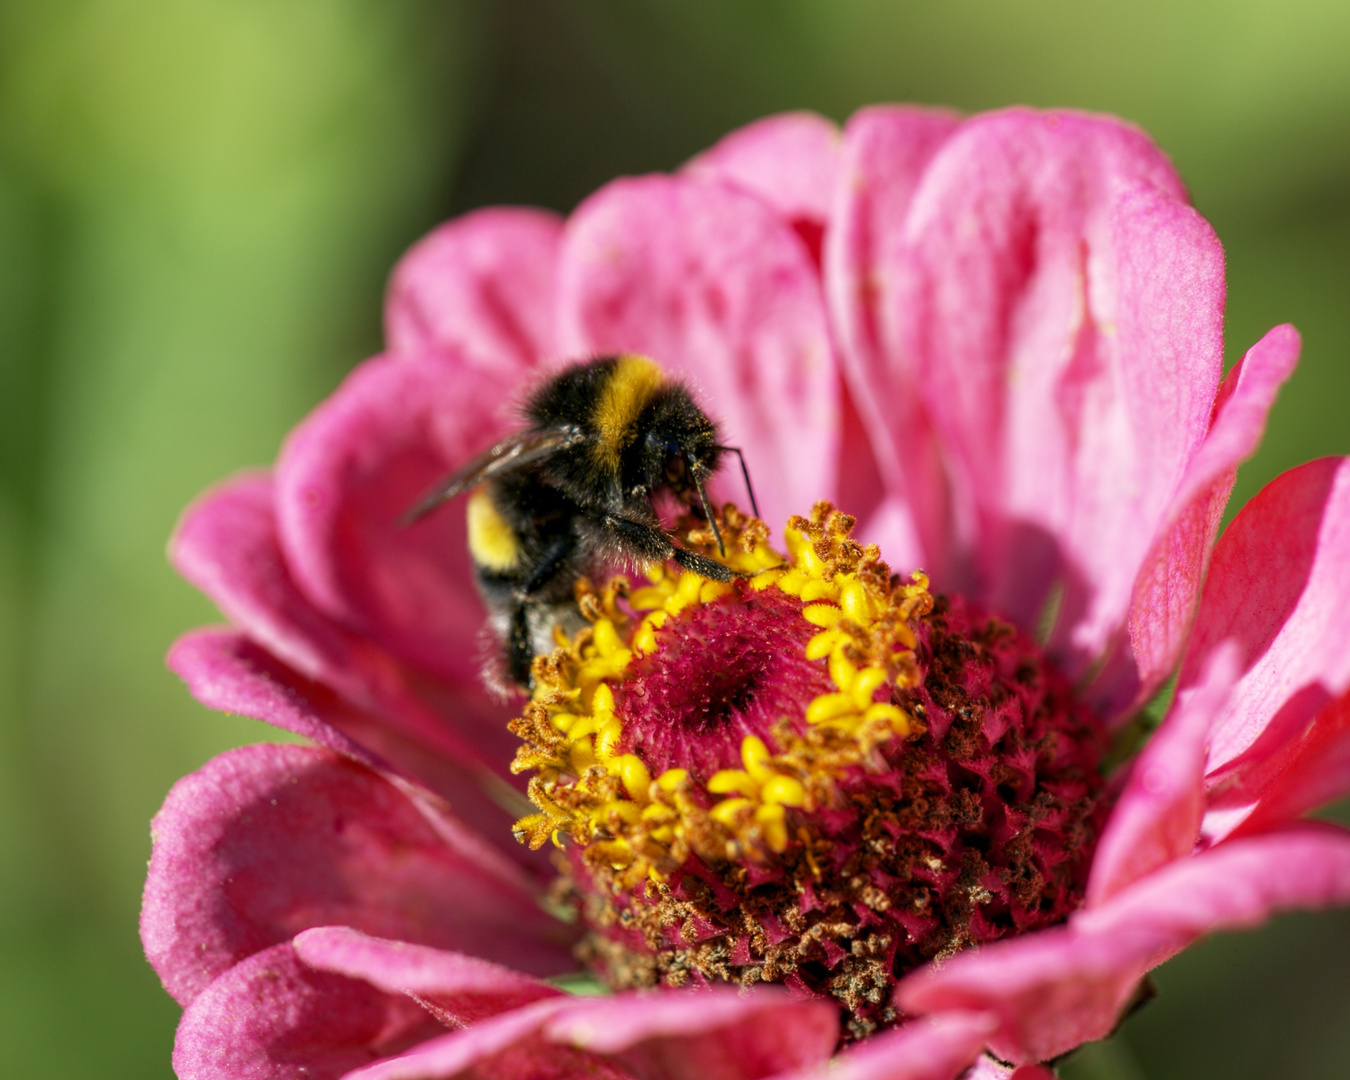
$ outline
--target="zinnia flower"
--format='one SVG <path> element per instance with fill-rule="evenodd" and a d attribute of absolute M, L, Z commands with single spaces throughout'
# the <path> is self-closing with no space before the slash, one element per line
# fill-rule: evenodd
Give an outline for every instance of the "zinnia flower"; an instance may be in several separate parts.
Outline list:
<path fill-rule="evenodd" d="M 675 175 L 616 180 L 564 221 L 536 210 L 488 209 L 444 225 L 414 248 L 392 277 L 385 354 L 364 364 L 289 437 L 274 471 L 230 479 L 188 510 L 171 545 L 175 566 L 216 601 L 233 625 L 187 634 L 169 660 L 200 701 L 305 735 L 313 745 L 255 745 L 224 754 L 175 786 L 157 819 L 141 928 L 148 958 L 184 1011 L 173 1063 L 188 1078 L 709 1077 L 865 1077 L 1046 1076 L 1044 1063 L 1114 1029 L 1150 969 L 1206 933 L 1350 899 L 1350 835 L 1301 816 L 1350 788 L 1350 461 L 1317 460 L 1275 479 L 1216 537 L 1237 464 L 1252 451 L 1299 347 L 1292 327 L 1274 328 L 1222 379 L 1222 249 L 1164 157 L 1143 134 L 1111 118 L 1018 109 L 977 116 L 887 106 L 861 111 L 840 131 L 814 115 L 776 116 L 733 134 Z M 504 707 L 479 689 L 480 627 L 461 514 L 449 508 L 410 528 L 399 521 L 428 487 L 508 431 L 523 388 L 569 359 L 642 353 L 685 379 L 749 461 L 764 517 L 783 539 L 728 510 L 729 557 L 746 577 L 728 586 L 652 566 L 648 581 L 597 583 L 580 601 L 590 624 L 543 661 L 531 702 Z M 1125 754 L 1136 716 L 1176 671 L 1176 696 L 1160 727 L 1132 762 Z M 616 994 L 565 994 L 580 957 Z"/>

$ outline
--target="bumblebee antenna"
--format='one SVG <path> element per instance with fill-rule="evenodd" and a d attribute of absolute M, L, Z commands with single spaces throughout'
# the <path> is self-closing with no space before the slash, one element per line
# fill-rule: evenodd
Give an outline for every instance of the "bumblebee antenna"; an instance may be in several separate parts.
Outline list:
<path fill-rule="evenodd" d="M 728 446 L 716 446 L 717 450 L 736 454 L 738 458 L 754 516 L 759 519 L 760 515 L 747 467 L 740 448 Z"/>
<path fill-rule="evenodd" d="M 704 512 L 710 524 L 719 549 L 720 556 L 725 557 L 726 553 L 724 543 L 714 515 L 708 501 L 701 481 L 698 474 L 698 462 L 694 460 L 688 462 L 688 472 L 692 479 Z"/>

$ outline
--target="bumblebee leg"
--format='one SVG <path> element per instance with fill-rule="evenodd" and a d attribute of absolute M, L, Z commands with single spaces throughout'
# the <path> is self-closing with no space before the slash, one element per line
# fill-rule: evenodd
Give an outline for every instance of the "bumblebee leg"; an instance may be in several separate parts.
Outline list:
<path fill-rule="evenodd" d="M 526 605 L 519 603 L 512 612 L 508 636 L 506 644 L 506 659 L 509 677 L 517 684 L 527 689 L 532 689 L 531 667 L 534 655 Z"/>
<path fill-rule="evenodd" d="M 544 552 L 529 576 L 519 588 L 518 593 L 522 598 L 530 596 L 538 592 L 554 578 L 574 551 L 576 546 L 576 538 L 570 533 L 554 540 Z"/>
<path fill-rule="evenodd" d="M 706 578 L 722 582 L 730 582 L 743 575 L 721 563 L 691 551 L 675 547 L 671 556 L 677 564 Z"/>
<path fill-rule="evenodd" d="M 657 562 L 673 559 L 677 564 L 711 580 L 730 582 L 740 576 L 737 572 L 722 564 L 699 554 L 676 547 L 664 533 L 647 525 L 609 514 L 602 516 L 602 523 L 622 541 L 622 547 L 638 554 L 650 561 Z"/>

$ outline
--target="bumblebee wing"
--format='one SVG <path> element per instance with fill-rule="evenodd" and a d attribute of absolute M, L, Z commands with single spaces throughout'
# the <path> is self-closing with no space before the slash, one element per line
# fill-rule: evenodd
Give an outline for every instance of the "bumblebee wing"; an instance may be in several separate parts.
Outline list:
<path fill-rule="evenodd" d="M 579 444 L 586 437 L 579 429 L 569 426 L 530 428 L 513 434 L 467 462 L 428 493 L 404 515 L 403 522 L 407 525 L 417 521 L 442 503 L 489 480 L 538 465 L 559 451 Z"/>

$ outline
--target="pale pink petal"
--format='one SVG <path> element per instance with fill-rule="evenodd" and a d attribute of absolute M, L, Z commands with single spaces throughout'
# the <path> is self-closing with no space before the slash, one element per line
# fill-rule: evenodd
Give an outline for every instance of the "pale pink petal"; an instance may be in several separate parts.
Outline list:
<path fill-rule="evenodd" d="M 184 680 L 194 697 L 209 708 L 248 716 L 299 735 L 365 763 L 414 781 L 445 799 L 459 817 L 519 855 L 521 847 L 509 838 L 509 826 L 517 816 L 502 806 L 503 771 L 512 754 L 511 738 L 503 727 L 485 725 L 463 734 L 406 693 L 383 709 L 373 704 L 364 708 L 329 687 L 296 673 L 246 636 L 224 628 L 207 628 L 187 633 L 170 649 L 167 665 Z M 481 717 L 486 711 L 480 695 L 467 688 L 442 688 L 439 696 L 448 716 Z"/>
<path fill-rule="evenodd" d="M 1207 223 L 1189 205 L 1167 159 L 1140 132 L 1110 118 L 1017 109 L 973 118 L 946 140 L 928 166 L 904 216 L 902 245 L 883 263 L 878 302 L 896 328 L 887 347 L 914 371 L 952 469 L 960 539 L 972 543 L 981 577 L 977 597 L 1031 631 L 1053 591 L 1062 597 L 1050 650 L 1071 677 L 1082 674 L 1124 624 L 1136 575 L 1192 455 L 1207 432 L 1222 362 L 1223 265 L 1221 247 Z"/>
<path fill-rule="evenodd" d="M 570 970 L 569 931 L 540 910 L 522 873 L 472 834 L 434 816 L 376 773 L 321 749 L 292 745 L 260 745 L 228 752 L 177 783 L 151 827 L 155 842 L 143 900 L 141 927 L 146 954 L 170 993 L 184 1004 L 235 962 L 313 925 L 345 924 L 377 935 L 468 952 L 538 973 Z"/>
<path fill-rule="evenodd" d="M 392 275 L 385 310 L 386 336 L 390 352 L 415 355 L 444 350 L 463 358 L 467 365 L 499 372 L 526 372 L 554 354 L 552 331 L 557 252 L 562 229 L 561 219 L 547 212 L 525 208 L 503 207 L 480 210 L 443 225 L 418 242 L 403 258 Z"/>
<path fill-rule="evenodd" d="M 365 981 L 386 992 L 410 994 L 448 1026 L 462 1026 L 548 998 L 561 996 L 561 991 L 524 974 L 476 957 L 404 942 L 374 938 L 347 927 L 323 927 L 304 931 L 293 940 L 294 951 L 310 966 Z"/>
<path fill-rule="evenodd" d="M 775 988 L 746 993 L 728 987 L 593 999 L 587 1006 L 556 1014 L 545 1023 L 544 1034 L 551 1041 L 618 1059 L 640 1076 L 677 1080 L 751 1080 L 826 1061 L 838 1038 L 838 1010 L 824 1001 L 794 1000 Z"/>
<path fill-rule="evenodd" d="M 959 1074 L 966 1080 L 971 1075 L 962 1071 L 980 1056 L 986 1039 L 996 1028 L 996 1019 L 988 1014 L 951 1011 L 929 1018 L 916 1019 L 857 1043 L 823 1065 L 782 1076 L 776 1080 L 938 1080 L 951 1080 Z"/>
<path fill-rule="evenodd" d="M 493 1080 L 631 1080 L 631 1073 L 590 1053 L 543 1042 L 539 1031 L 550 1015 L 576 1008 L 585 1008 L 585 1002 L 571 997 L 543 1000 L 480 1022 L 463 1030 L 426 1041 L 407 1052 L 347 1073 L 345 1080 L 482 1080 L 489 1077 Z"/>
<path fill-rule="evenodd" d="M 841 374 L 839 388 L 840 417 L 839 475 L 835 489 L 835 502 L 838 507 L 856 518 L 858 523 L 852 534 L 860 543 L 877 543 L 893 569 L 907 572 L 923 564 L 917 539 L 913 534 L 912 519 L 908 509 L 882 477 L 871 440 L 852 392 Z"/>
<path fill-rule="evenodd" d="M 1334 827 L 1308 824 L 1254 837 L 1228 841 L 1195 857 L 1175 860 L 1095 908 L 1077 912 L 1068 926 L 990 945 L 955 957 L 939 969 L 925 968 L 905 978 L 897 988 L 897 1001 L 905 1011 L 924 1013 L 956 1009 L 994 1012 L 1001 1025 L 989 1044 L 998 1057 L 1017 1062 L 1048 1060 L 1086 1041 L 1104 1037 L 1114 1028 L 1143 974 L 1208 932 L 1253 927 L 1279 911 L 1330 906 L 1350 900 L 1350 833 Z"/>
<path fill-rule="evenodd" d="M 289 436 L 277 467 L 277 516 L 282 546 L 292 574 L 312 603 L 351 632 L 369 638 L 393 654 L 453 683 L 476 682 L 480 663 L 478 638 L 485 614 L 471 582 L 463 506 L 450 504 L 409 526 L 403 518 L 428 489 L 469 458 L 488 447 L 513 424 L 509 409 L 522 393 L 508 373 L 484 373 L 462 362 L 384 358 L 365 362 Z"/>
<path fill-rule="evenodd" d="M 895 313 L 883 302 L 894 282 L 888 281 L 889 268 L 903 258 L 906 218 L 913 194 L 932 157 L 960 123 L 959 116 L 948 111 L 884 105 L 859 111 L 846 124 L 841 167 L 825 244 L 824 264 L 827 295 L 844 373 L 877 457 L 881 476 L 895 496 L 879 535 L 873 536 L 894 564 L 911 568 L 922 564 L 950 589 L 962 584 L 950 559 L 952 548 L 946 482 L 936 442 L 918 396 L 918 379 L 909 356 L 895 348 Z"/>
<path fill-rule="evenodd" d="M 568 222 L 559 271 L 559 341 L 565 353 L 578 356 L 624 352 L 644 353 L 687 380 L 710 415 L 721 421 L 725 440 L 744 449 L 763 517 L 774 526 L 835 491 L 839 455 L 838 377 L 824 315 L 820 282 L 809 254 L 786 223 L 759 199 L 719 183 L 653 176 L 615 182 L 588 199 Z M 728 469 L 717 490 L 721 496 L 746 501 L 734 469 Z"/>
<path fill-rule="evenodd" d="M 1237 647 L 1230 643 L 1212 653 L 1200 684 L 1180 693 L 1166 719 L 1131 767 L 1131 773 L 1094 852 L 1086 897 L 1086 906 L 1096 906 L 1164 864 L 1191 853 L 1198 839 L 1204 808 L 1204 777 L 1208 735 L 1212 722 L 1227 701 L 1237 675 Z"/>
<path fill-rule="evenodd" d="M 180 1080 L 292 1080 L 299 1075 L 309 1080 L 334 1080 L 350 1069 L 445 1030 L 409 997 L 384 993 L 366 983 L 310 969 L 297 959 L 289 944 L 282 943 L 250 957 L 217 977 L 186 1009 L 179 1026 L 173 1054 L 173 1068 Z"/>
<path fill-rule="evenodd" d="M 719 180 L 759 197 L 792 225 L 819 260 L 821 242 L 834 195 L 840 156 L 840 135 L 838 127 L 830 120 L 812 112 L 790 112 L 764 118 L 730 134 L 689 162 L 683 171 L 690 177 Z"/>
<path fill-rule="evenodd" d="M 1258 763 L 1301 734 L 1316 714 L 1350 686 L 1350 561 L 1350 459 L 1328 458 L 1306 464 L 1277 477 L 1236 516 L 1216 547 L 1178 683 L 1183 687 L 1194 682 L 1205 657 L 1220 641 L 1231 638 L 1241 645 L 1243 673 L 1231 702 L 1214 728 L 1210 762 L 1211 782 L 1219 783 L 1239 769 Z"/>
<path fill-rule="evenodd" d="M 1226 376 L 1216 400 L 1209 434 L 1187 467 L 1164 524 L 1135 583 L 1129 618 L 1129 647 L 1110 664 L 1121 669 L 1120 676 L 1108 669 L 1090 692 L 1109 716 L 1148 699 L 1175 668 L 1190 627 L 1222 515 L 1235 479 L 1237 465 L 1256 450 L 1280 385 L 1290 376 L 1297 362 L 1301 340 L 1293 327 L 1284 324 L 1269 331 Z"/>

